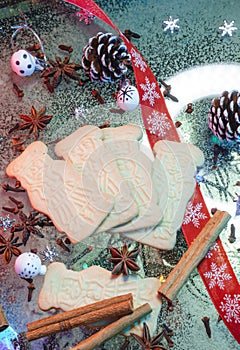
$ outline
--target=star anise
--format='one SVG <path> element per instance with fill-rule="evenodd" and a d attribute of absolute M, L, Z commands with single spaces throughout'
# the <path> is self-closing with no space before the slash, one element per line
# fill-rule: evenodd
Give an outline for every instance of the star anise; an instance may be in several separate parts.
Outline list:
<path fill-rule="evenodd" d="M 82 66 L 74 62 L 70 63 L 69 64 L 70 58 L 69 54 L 62 60 L 60 57 L 56 56 L 55 59 L 56 61 L 49 59 L 49 64 L 50 62 L 51 67 L 46 68 L 43 72 L 41 76 L 44 78 L 52 78 L 51 86 L 54 90 L 61 82 L 63 78 L 67 83 L 69 80 L 68 78 L 78 81 L 81 79 L 76 71 L 80 69 L 81 67 Z"/>
<path fill-rule="evenodd" d="M 152 338 L 151 337 L 149 329 L 146 323 L 144 321 L 143 326 L 143 334 L 142 339 L 139 335 L 132 333 L 130 333 L 135 339 L 142 347 L 142 349 L 147 350 L 155 349 L 156 350 L 167 350 L 160 342 L 164 336 L 164 330 L 159 333 L 159 334 Z"/>
<path fill-rule="evenodd" d="M 21 253 L 21 251 L 17 248 L 23 244 L 21 243 L 17 243 L 19 237 L 14 237 L 14 232 L 13 232 L 8 239 L 4 237 L 0 234 L 0 254 L 3 254 L 4 258 L 4 263 L 7 264 L 11 261 L 12 255 L 19 256 Z"/>
<path fill-rule="evenodd" d="M 13 230 L 15 232 L 23 231 L 22 232 L 22 241 L 24 245 L 25 246 L 31 234 L 37 235 L 38 237 L 43 238 L 44 236 L 36 226 L 40 225 L 39 224 L 39 212 L 35 211 L 31 211 L 28 217 L 23 211 L 19 211 L 19 217 L 22 223 L 14 225 Z"/>
<path fill-rule="evenodd" d="M 140 269 L 135 260 L 137 257 L 139 253 L 139 249 L 135 249 L 130 251 L 129 252 L 127 244 L 125 243 L 121 249 L 121 252 L 120 250 L 116 248 L 110 247 L 110 252 L 112 256 L 112 258 L 110 258 L 110 262 L 112 262 L 115 266 L 112 271 L 112 274 L 117 275 L 121 273 L 122 273 L 127 276 L 129 274 L 128 270 L 134 271 L 138 271 Z"/>
<path fill-rule="evenodd" d="M 19 116 L 24 122 L 19 124 L 17 130 L 22 130 L 29 129 L 28 134 L 27 136 L 33 133 L 35 140 L 37 140 L 39 135 L 39 131 L 44 129 L 49 122 L 51 121 L 52 117 L 53 116 L 46 115 L 44 114 L 46 110 L 46 106 L 44 106 L 37 112 L 34 106 L 32 106 L 31 109 L 31 114 L 30 116 L 26 115 L 19 115 Z"/>

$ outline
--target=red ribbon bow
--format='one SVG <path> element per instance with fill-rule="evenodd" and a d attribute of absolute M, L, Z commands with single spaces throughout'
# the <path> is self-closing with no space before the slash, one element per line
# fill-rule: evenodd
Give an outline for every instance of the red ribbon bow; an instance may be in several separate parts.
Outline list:
<path fill-rule="evenodd" d="M 155 77 L 147 63 L 139 52 L 134 46 L 122 33 L 94 1 L 88 0 L 64 0 L 85 10 L 86 10 L 106 23 L 119 33 L 128 50 L 131 55 L 137 86 L 139 93 L 143 120 L 147 134 L 151 147 L 160 139 L 166 139 L 180 142 L 179 136 L 167 109 L 165 102 L 158 84 Z M 240 288 L 239 284 L 219 237 L 198 267 L 198 271 L 219 314 L 233 336 L 240 344 Z M 187 207 L 182 227 L 183 232 L 188 245 L 196 238 L 201 230 L 210 218 L 207 208 L 198 185 L 196 185 L 196 189 L 192 198 Z M 156 127 L 156 123 L 162 127 Z"/>

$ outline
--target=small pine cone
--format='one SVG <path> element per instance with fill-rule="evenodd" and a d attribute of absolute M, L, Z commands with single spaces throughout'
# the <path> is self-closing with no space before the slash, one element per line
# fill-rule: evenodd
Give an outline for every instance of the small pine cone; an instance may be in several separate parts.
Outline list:
<path fill-rule="evenodd" d="M 90 77 L 92 81 L 109 82 L 114 82 L 127 72 L 127 65 L 130 65 L 131 61 L 130 56 L 127 51 L 126 47 L 120 38 L 120 37 L 112 35 L 111 33 L 105 33 L 99 32 L 97 35 L 89 39 L 88 44 L 83 48 L 82 65 L 84 70 Z"/>
<path fill-rule="evenodd" d="M 230 93 L 227 91 L 225 91 L 220 98 L 213 99 L 208 116 L 208 126 L 212 131 L 220 140 L 235 141 L 240 142 L 240 95 L 238 91 L 234 91 Z"/>

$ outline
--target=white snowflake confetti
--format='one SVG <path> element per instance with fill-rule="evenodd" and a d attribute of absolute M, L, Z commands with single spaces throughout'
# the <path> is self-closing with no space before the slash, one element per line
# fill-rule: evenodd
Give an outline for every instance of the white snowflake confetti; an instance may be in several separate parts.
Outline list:
<path fill-rule="evenodd" d="M 147 67 L 147 65 L 145 61 L 143 59 L 139 53 L 137 53 L 132 47 L 131 51 L 131 55 L 133 59 L 133 64 L 134 62 L 135 67 L 139 68 L 142 72 L 145 72 Z"/>
<path fill-rule="evenodd" d="M 56 248 L 54 247 L 50 249 L 47 245 L 45 249 L 45 250 L 40 252 L 41 255 L 43 255 L 43 261 L 50 260 L 48 261 L 53 262 L 58 255 L 56 252 Z"/>
<path fill-rule="evenodd" d="M 160 97 L 160 95 L 155 91 L 156 87 L 156 83 L 154 82 L 150 83 L 150 82 L 148 78 L 149 77 L 145 77 L 146 84 L 142 84 L 141 82 L 140 86 L 141 88 L 144 92 L 142 99 L 144 101 L 149 100 L 150 105 L 153 106 L 155 102 L 154 99 L 159 99 Z"/>
<path fill-rule="evenodd" d="M 158 136 L 158 137 L 163 136 L 165 136 L 167 131 L 170 129 L 171 129 L 171 125 L 165 113 L 160 113 L 154 110 L 151 115 L 147 118 L 147 121 L 149 125 L 149 130 L 151 134 L 154 134 Z"/>
<path fill-rule="evenodd" d="M 170 15 L 167 21 L 163 21 L 163 25 L 164 24 L 167 26 L 162 30 L 165 32 L 169 30 L 170 30 L 171 33 L 173 33 L 175 29 L 179 29 L 180 27 L 180 26 L 176 24 L 179 20 L 177 17 L 177 19 L 173 19 Z"/>
<path fill-rule="evenodd" d="M 4 232 L 9 228 L 11 229 L 12 227 L 12 225 L 15 221 L 15 219 L 10 219 L 9 215 L 7 215 L 6 218 L 0 217 L 0 227 L 2 227 Z"/>
<path fill-rule="evenodd" d="M 235 294 L 233 295 L 227 294 L 226 293 L 223 299 L 225 302 L 222 301 L 220 307 L 220 309 L 224 312 L 225 310 L 225 313 L 224 318 L 225 318 L 227 322 L 232 322 L 234 319 L 234 323 L 240 323 L 240 294 Z"/>
<path fill-rule="evenodd" d="M 222 30 L 221 38 L 222 37 L 226 35 L 230 36 L 230 37 L 232 36 L 232 32 L 238 29 L 238 28 L 234 26 L 233 27 L 234 21 L 232 21 L 228 24 L 226 20 L 224 20 L 223 24 L 224 25 L 219 27 L 219 30 Z"/>
<path fill-rule="evenodd" d="M 78 107 L 73 107 L 73 114 L 76 120 L 80 121 L 85 120 L 86 120 L 87 109 L 86 110 L 82 104 Z"/>
<path fill-rule="evenodd" d="M 206 258 L 211 258 L 213 255 L 213 251 L 219 251 L 220 248 L 218 243 L 215 242 L 214 244 L 209 250 L 205 257 Z"/>
<path fill-rule="evenodd" d="M 86 10 L 82 9 L 74 14 L 76 14 L 76 15 L 79 19 L 79 21 L 84 21 L 87 25 L 91 24 L 91 23 L 95 18 L 95 16 L 93 14 Z"/>
<path fill-rule="evenodd" d="M 209 286 L 210 289 L 215 288 L 213 287 L 217 286 L 222 290 L 224 290 L 225 286 L 224 281 L 230 280 L 233 277 L 228 273 L 223 272 L 226 270 L 227 266 L 226 262 L 219 267 L 218 267 L 216 263 L 212 262 L 211 265 L 211 271 L 205 272 L 204 275 L 206 278 L 210 279 Z"/>
<path fill-rule="evenodd" d="M 202 207 L 202 203 L 197 203 L 195 206 L 190 202 L 187 206 L 185 213 L 184 219 L 183 221 L 183 225 L 190 224 L 188 223 L 192 222 L 194 226 L 198 228 L 200 225 L 200 220 L 206 219 L 208 217 L 203 213 L 201 211 Z"/>

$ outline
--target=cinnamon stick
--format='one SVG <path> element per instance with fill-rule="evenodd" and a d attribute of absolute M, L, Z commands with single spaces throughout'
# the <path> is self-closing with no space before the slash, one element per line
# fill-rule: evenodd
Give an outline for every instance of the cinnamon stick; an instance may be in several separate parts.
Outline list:
<path fill-rule="evenodd" d="M 178 263 L 170 273 L 167 278 L 162 284 L 158 291 L 158 292 L 168 300 L 172 300 L 175 299 L 179 291 L 187 280 L 192 271 L 194 270 L 205 256 L 210 248 L 213 244 L 231 217 L 228 212 L 217 210 L 213 216 L 207 223 L 196 238 L 194 240 L 182 257 Z"/>
<path fill-rule="evenodd" d="M 93 311 L 97 311 L 98 310 L 103 309 L 114 304 L 119 303 L 126 301 L 126 305 L 128 305 L 132 310 L 132 302 L 133 298 L 131 293 L 121 295 L 114 297 L 106 299 L 84 306 L 68 311 L 64 312 L 35 321 L 27 324 L 27 327 L 29 331 L 37 329 L 42 327 L 46 327 L 48 325 L 61 322 L 67 320 L 71 318 L 77 317 Z M 130 302 L 130 305 L 127 303 Z"/>
<path fill-rule="evenodd" d="M 0 307 L 0 332 L 4 331 L 9 325 L 8 321 L 3 310 L 1 304 Z"/>
<path fill-rule="evenodd" d="M 37 339 L 64 331 L 80 326 L 84 326 L 91 325 L 98 322 L 103 321 L 115 320 L 116 319 L 129 314 L 133 312 L 132 301 L 130 300 L 126 300 L 119 303 L 112 304 L 100 309 L 85 313 L 79 316 L 67 319 L 32 330 L 25 333 L 26 339 L 29 341 L 35 340 Z"/>
<path fill-rule="evenodd" d="M 133 325 L 136 321 L 150 313 L 152 311 L 151 306 L 147 303 L 146 303 L 134 310 L 134 312 L 130 315 L 125 316 L 103 328 L 103 329 L 83 341 L 72 348 L 69 350 L 90 350 L 94 349 L 107 340 L 116 335 L 126 328 Z"/>

